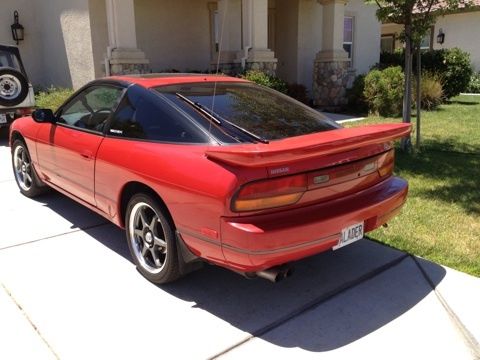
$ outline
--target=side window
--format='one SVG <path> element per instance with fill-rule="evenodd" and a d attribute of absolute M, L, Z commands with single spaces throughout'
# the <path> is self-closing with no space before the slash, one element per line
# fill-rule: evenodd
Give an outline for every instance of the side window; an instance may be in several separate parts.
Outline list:
<path fill-rule="evenodd" d="M 75 97 L 71 102 L 64 107 L 60 115 L 60 121 L 69 125 L 80 128 L 85 129 L 102 132 L 105 124 L 107 120 L 116 108 L 122 93 L 122 89 L 108 86 L 94 86 L 86 89 Z"/>
<path fill-rule="evenodd" d="M 139 90 L 130 88 L 122 101 L 113 117 L 110 128 L 108 131 L 110 135 L 128 138 L 148 140 L 175 143 L 208 143 L 210 138 L 196 125 L 183 114 L 159 96 L 148 91 L 144 91 L 141 95 L 138 94 Z"/>

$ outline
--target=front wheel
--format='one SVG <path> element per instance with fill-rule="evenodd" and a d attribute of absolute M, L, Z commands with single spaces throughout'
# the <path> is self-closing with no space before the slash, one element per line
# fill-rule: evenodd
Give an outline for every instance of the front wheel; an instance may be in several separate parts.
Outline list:
<path fill-rule="evenodd" d="M 181 277 L 174 227 L 168 215 L 167 209 L 157 201 L 148 195 L 144 194 L 137 194 L 132 197 L 128 203 L 125 222 L 126 226 L 126 234 L 129 248 L 134 261 L 140 273 L 150 281 L 157 284 L 161 284 L 173 281 Z"/>
<path fill-rule="evenodd" d="M 46 188 L 41 182 L 38 177 L 33 166 L 27 147 L 22 140 L 17 140 L 13 143 L 12 150 L 12 164 L 16 182 L 22 194 L 31 198 L 35 197 L 45 192 Z"/>

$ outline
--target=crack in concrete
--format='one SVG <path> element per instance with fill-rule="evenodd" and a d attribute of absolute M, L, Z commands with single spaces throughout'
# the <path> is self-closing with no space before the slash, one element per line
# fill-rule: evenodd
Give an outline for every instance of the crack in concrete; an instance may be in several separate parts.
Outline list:
<path fill-rule="evenodd" d="M 433 282 L 415 256 L 411 255 L 410 256 L 413 260 L 426 281 L 431 286 L 432 290 L 436 296 L 442 306 L 457 329 L 460 333 L 466 345 L 472 354 L 475 360 L 480 360 L 480 346 L 478 342 L 474 336 L 470 332 L 453 310 L 448 304 L 441 294 L 436 288 Z"/>
<path fill-rule="evenodd" d="M 81 228 L 80 228 L 70 231 L 45 237 L 42 238 L 29 241 L 0 248 L 0 251 L 22 246 L 27 245 L 45 240 L 51 239 L 70 234 L 82 231 L 88 230 L 99 227 L 109 225 L 112 223 L 110 222 L 106 221 L 101 223 Z"/>
<path fill-rule="evenodd" d="M 262 336 L 284 324 L 305 313 L 314 309 L 323 303 L 341 294 L 358 285 L 371 279 L 396 266 L 409 257 L 409 254 L 403 254 L 402 256 L 369 272 L 330 291 L 318 297 L 286 315 L 254 332 L 246 338 L 236 343 L 222 351 L 208 358 L 208 360 L 217 359 L 222 356 L 255 338 Z"/>
<path fill-rule="evenodd" d="M 60 358 L 48 341 L 46 339 L 41 333 L 38 328 L 22 307 L 16 300 L 12 294 L 3 283 L 0 283 L 1 286 L 9 297 L 14 303 L 31 326 L 47 347 L 49 349 L 56 359 L 60 359 Z"/>

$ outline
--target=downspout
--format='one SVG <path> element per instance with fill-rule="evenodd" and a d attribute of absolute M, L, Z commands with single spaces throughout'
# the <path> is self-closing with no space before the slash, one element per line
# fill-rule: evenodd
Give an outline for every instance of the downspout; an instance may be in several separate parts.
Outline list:
<path fill-rule="evenodd" d="M 246 16 L 248 12 L 247 23 L 248 45 L 244 44 L 244 57 L 241 58 L 241 66 L 244 71 L 246 67 L 246 61 L 248 58 L 249 51 L 252 49 L 252 40 L 253 34 L 252 27 L 253 13 L 252 0 L 244 0 L 245 2 L 246 12 Z M 242 20 L 242 26 L 244 25 L 243 18 Z M 244 41 L 246 42 L 245 38 Z M 246 29 L 241 29 L 244 30 Z"/>

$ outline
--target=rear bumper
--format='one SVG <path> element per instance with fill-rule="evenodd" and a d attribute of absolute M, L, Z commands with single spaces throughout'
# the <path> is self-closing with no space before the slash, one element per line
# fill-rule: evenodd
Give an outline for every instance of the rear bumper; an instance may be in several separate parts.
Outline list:
<path fill-rule="evenodd" d="M 337 244 L 342 229 L 350 225 L 365 221 L 365 232 L 371 231 L 385 223 L 399 212 L 406 199 L 408 191 L 408 185 L 406 181 L 397 177 L 390 177 L 375 186 L 355 194 L 339 199 L 296 209 L 248 217 L 221 218 L 221 226 L 222 248 L 228 266 L 238 271 L 249 272 L 260 270 L 299 259 L 328 250 Z"/>

